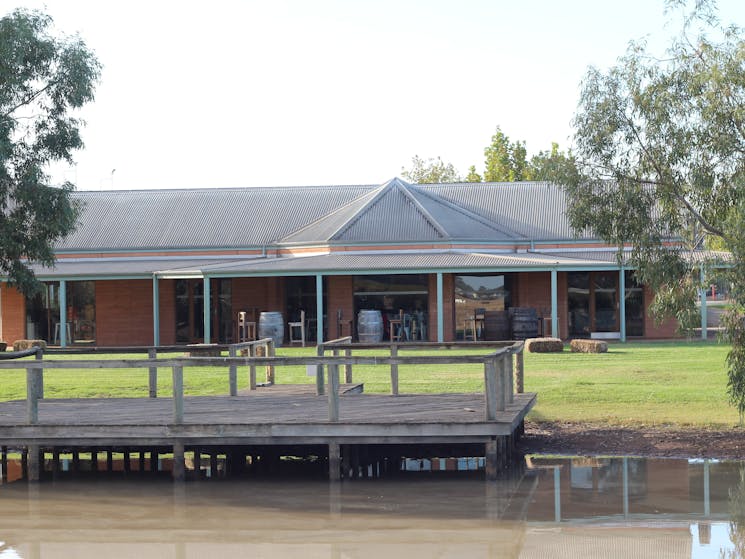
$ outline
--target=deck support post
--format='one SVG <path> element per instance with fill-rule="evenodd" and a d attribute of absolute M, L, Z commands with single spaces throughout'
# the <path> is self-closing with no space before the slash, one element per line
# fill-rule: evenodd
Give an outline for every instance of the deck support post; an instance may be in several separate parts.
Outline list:
<path fill-rule="evenodd" d="M 519 394 L 524 393 L 524 350 L 522 347 L 515 355 L 516 379 L 516 392 Z"/>
<path fill-rule="evenodd" d="M 339 443 L 329 443 L 328 448 L 329 458 L 328 462 L 329 470 L 329 482 L 337 482 L 341 480 L 341 447 Z"/>
<path fill-rule="evenodd" d="M 185 451 L 183 442 L 175 442 L 173 445 L 173 480 L 176 482 L 185 482 Z"/>
<path fill-rule="evenodd" d="M 391 394 L 395 396 L 399 394 L 399 377 L 398 364 L 392 362 L 390 366 L 391 386 Z M 392 343 L 390 347 L 390 358 L 395 359 L 398 355 L 398 345 Z"/>
<path fill-rule="evenodd" d="M 559 466 L 554 466 L 554 504 L 555 522 L 561 522 L 561 471 Z"/>
<path fill-rule="evenodd" d="M 27 477 L 28 481 L 33 482 L 39 481 L 41 468 L 40 451 L 40 447 L 37 445 L 29 445 L 27 448 Z"/>
<path fill-rule="evenodd" d="M 503 360 L 506 371 L 506 382 L 507 386 L 506 395 L 506 402 L 510 404 L 514 403 L 514 379 L 514 371 L 512 355 L 508 354 Z"/>
<path fill-rule="evenodd" d="M 7 483 L 8 473 L 7 474 L 8 454 L 8 447 L 3 445 L 0 449 L 2 456 L 0 459 L 0 481 Z"/>
<path fill-rule="evenodd" d="M 237 365 L 231 364 L 229 367 L 229 391 L 231 396 L 237 396 Z M 229 348 L 229 357 L 233 358 L 237 356 L 237 351 L 235 347 L 231 345 Z"/>
<path fill-rule="evenodd" d="M 497 479 L 498 447 L 496 438 L 492 437 L 489 441 L 485 443 L 485 469 L 487 481 L 494 481 Z"/>
<path fill-rule="evenodd" d="M 335 363 L 328 366 L 329 373 L 328 402 L 328 418 L 330 422 L 338 422 L 339 418 L 339 365 Z"/>
<path fill-rule="evenodd" d="M 325 391 L 324 366 L 320 364 L 316 366 L 316 395 L 323 395 Z M 323 357 L 325 352 L 323 344 L 317 344 L 317 357 Z"/>
<path fill-rule="evenodd" d="M 495 359 L 487 359 L 484 364 L 485 392 L 486 416 L 486 420 L 490 421 L 496 419 L 497 399 L 496 389 L 497 379 L 497 368 Z"/>
<path fill-rule="evenodd" d="M 151 366 L 148 370 L 149 394 L 149 398 L 157 398 L 157 375 L 158 375 L 156 366 Z M 148 359 L 153 360 L 157 358 L 157 349 L 154 347 L 148 349 Z"/>
<path fill-rule="evenodd" d="M 173 386 L 173 421 L 177 424 L 183 423 L 184 409 L 183 377 L 183 368 L 180 366 L 175 366 L 172 368 Z"/>

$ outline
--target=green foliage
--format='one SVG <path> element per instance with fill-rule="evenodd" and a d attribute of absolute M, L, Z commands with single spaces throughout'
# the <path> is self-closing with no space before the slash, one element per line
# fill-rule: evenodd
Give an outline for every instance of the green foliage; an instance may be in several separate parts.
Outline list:
<path fill-rule="evenodd" d="M 79 210 L 69 197 L 74 185 L 67 183 L 55 189 L 47 185 L 46 165 L 55 161 L 72 161 L 72 152 L 82 146 L 79 130 L 81 121 L 70 114 L 93 99 L 94 87 L 98 79 L 100 67 L 94 55 L 79 38 L 55 37 L 50 34 L 52 19 L 37 11 L 17 10 L 0 19 L 0 270 L 24 292 L 32 292 L 37 285 L 33 274 L 24 261 L 52 265 L 54 261 L 52 244 L 73 230 Z"/>
<path fill-rule="evenodd" d="M 654 308 L 659 315 L 675 316 L 685 328 L 695 323 L 695 302 L 702 265 L 708 274 L 725 273 L 731 283 L 734 303 L 727 325 L 727 338 L 733 345 L 728 362 L 730 400 L 742 414 L 745 410 L 745 338 L 742 334 L 742 311 L 745 301 L 745 165 L 745 43 L 742 30 L 736 27 L 718 28 L 710 2 L 698 2 L 686 21 L 682 36 L 673 42 L 664 60 L 653 59 L 642 44 L 632 44 L 626 54 L 607 73 L 592 67 L 583 80 L 578 111 L 574 119 L 578 172 L 561 177 L 569 197 L 569 218 L 576 231 L 590 231 L 620 248 L 627 244 L 633 248 L 632 261 L 640 280 L 649 285 L 656 294 Z M 697 261 L 689 256 L 691 250 L 709 245 L 732 253 L 732 269 L 718 272 L 714 263 Z M 673 8 L 686 7 L 682 0 L 668 3 Z M 679 244 L 673 248 L 664 244 L 671 240 Z"/>
<path fill-rule="evenodd" d="M 412 164 L 411 169 L 402 168 L 402 176 L 407 180 L 414 183 L 421 184 L 451 183 L 460 181 L 460 177 L 454 166 L 450 163 L 444 163 L 439 156 L 436 158 L 430 158 L 425 161 L 416 154 L 412 159 Z"/>
<path fill-rule="evenodd" d="M 490 145 L 484 149 L 485 161 L 484 181 L 489 182 L 508 182 L 532 180 L 530 168 L 526 159 L 527 155 L 525 143 L 519 141 L 511 142 L 498 125 Z"/>
<path fill-rule="evenodd" d="M 560 151 L 558 143 L 553 142 L 550 151 L 542 151 L 531 158 L 529 163 L 530 169 L 531 180 L 556 182 L 560 181 L 566 177 L 576 173 L 576 167 L 574 158 L 570 152 L 565 154 L 564 152 Z"/>
<path fill-rule="evenodd" d="M 478 174 L 474 165 L 473 165 L 469 167 L 469 171 L 465 179 L 466 182 L 482 182 L 482 175 Z"/>

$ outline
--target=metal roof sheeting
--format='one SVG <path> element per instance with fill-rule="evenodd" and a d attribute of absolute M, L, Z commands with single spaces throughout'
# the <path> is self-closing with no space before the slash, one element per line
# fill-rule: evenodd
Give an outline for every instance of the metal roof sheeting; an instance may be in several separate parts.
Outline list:
<path fill-rule="evenodd" d="M 78 192 L 73 195 L 85 204 L 77 230 L 55 247 L 62 251 L 142 250 L 257 247 L 284 243 L 293 244 L 377 242 L 490 241 L 564 239 L 573 237 L 563 212 L 566 206 L 562 189 L 547 183 L 480 183 L 414 186 L 397 178 L 381 185 L 174 190 L 148 190 L 101 192 Z"/>

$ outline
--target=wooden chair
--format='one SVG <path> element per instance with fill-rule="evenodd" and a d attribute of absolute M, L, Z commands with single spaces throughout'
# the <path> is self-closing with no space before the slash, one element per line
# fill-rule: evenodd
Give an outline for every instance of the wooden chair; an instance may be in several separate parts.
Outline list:
<path fill-rule="evenodd" d="M 305 344 L 305 311 L 301 309 L 300 314 L 300 320 L 296 322 L 288 322 L 289 336 L 289 343 L 291 344 L 295 343 L 299 341 L 304 348 Z M 300 337 L 299 339 L 295 338 L 294 336 L 296 329 L 299 329 Z"/>
<path fill-rule="evenodd" d="M 353 319 L 343 319 L 343 309 L 337 309 L 337 338 L 344 337 L 344 327 L 346 326 L 348 329 L 348 336 L 353 336 Z"/>
<path fill-rule="evenodd" d="M 391 342 L 396 341 L 401 341 L 405 334 L 404 329 L 404 315 L 403 308 L 399 310 L 398 318 L 394 318 L 389 320 L 389 325 L 390 333 L 389 338 Z"/>
<path fill-rule="evenodd" d="M 255 308 L 249 311 L 242 311 L 238 312 L 238 342 L 255 341 L 257 338 L 256 309 Z"/>

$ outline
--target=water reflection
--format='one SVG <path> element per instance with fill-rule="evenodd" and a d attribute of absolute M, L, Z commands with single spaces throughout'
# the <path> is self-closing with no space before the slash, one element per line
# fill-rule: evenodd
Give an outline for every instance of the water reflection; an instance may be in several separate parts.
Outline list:
<path fill-rule="evenodd" d="M 404 472 L 398 478 L 334 483 L 293 479 L 230 479 L 173 484 L 162 476 L 90 476 L 82 481 L 71 476 L 36 484 L 17 482 L 0 485 L 0 557 L 42 558 L 61 557 L 205 557 L 400 557 L 616 557 L 653 558 L 745 557 L 745 464 L 737 462 L 653 460 L 626 458 L 550 458 L 532 457 L 496 482 L 484 482 L 481 473 L 444 471 Z"/>

